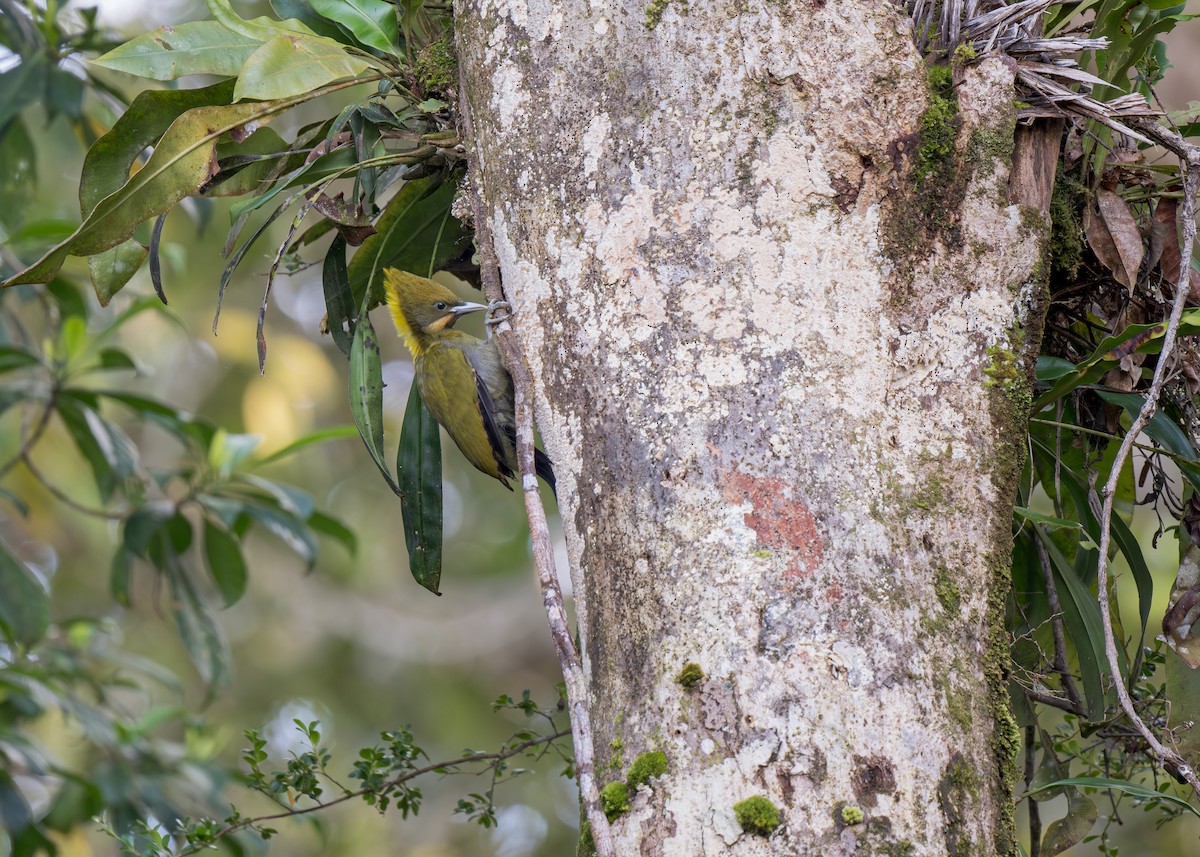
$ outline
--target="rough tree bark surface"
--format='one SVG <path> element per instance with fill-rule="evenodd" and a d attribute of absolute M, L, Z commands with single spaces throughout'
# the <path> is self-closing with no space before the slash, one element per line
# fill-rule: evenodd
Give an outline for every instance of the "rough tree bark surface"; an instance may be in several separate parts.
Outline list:
<path fill-rule="evenodd" d="M 955 68 L 956 97 L 937 102 L 903 12 L 884 2 L 585 2 L 581 0 L 459 0 L 456 33 L 475 121 L 482 185 L 516 329 L 535 377 L 539 427 L 556 467 L 590 686 L 601 782 L 624 779 L 639 753 L 662 750 L 668 773 L 637 790 L 613 828 L 620 855 L 1012 854 L 1012 773 L 1019 740 L 1007 707 L 1002 607 L 1007 588 L 1012 500 L 1029 397 L 1026 367 L 1040 326 L 1038 262 L 1046 222 L 1035 207 L 1009 203 L 1014 121 L 1011 71 L 995 58 Z M 783 824 L 766 838 L 741 829 L 733 805 L 756 794 L 779 807 Z M 687 663 L 699 664 L 705 677 L 690 690 L 675 680 Z M 939 132 L 954 148 L 938 153 Z"/>

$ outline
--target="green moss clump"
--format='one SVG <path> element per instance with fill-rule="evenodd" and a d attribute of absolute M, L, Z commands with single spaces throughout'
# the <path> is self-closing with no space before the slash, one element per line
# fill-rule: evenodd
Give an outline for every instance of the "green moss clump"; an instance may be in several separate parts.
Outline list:
<path fill-rule="evenodd" d="M 848 826 L 854 826 L 862 823 L 865 817 L 863 810 L 855 806 L 844 806 L 841 811 L 841 820 Z"/>
<path fill-rule="evenodd" d="M 1084 257 L 1085 241 L 1081 217 L 1089 201 L 1089 190 L 1074 175 L 1066 174 L 1060 169 L 1054 184 L 1050 208 L 1052 226 L 1049 249 L 1051 271 L 1071 281 L 1076 280 Z"/>
<path fill-rule="evenodd" d="M 650 779 L 664 775 L 668 769 L 668 762 L 664 753 L 660 751 L 649 751 L 638 756 L 631 766 L 627 779 L 629 789 L 636 790 L 638 786 L 647 783 Z"/>
<path fill-rule="evenodd" d="M 735 804 L 733 808 L 738 823 L 745 832 L 762 836 L 767 836 L 782 824 L 782 819 L 780 811 L 770 800 L 763 796 L 757 795 L 748 798 Z"/>
<path fill-rule="evenodd" d="M 629 811 L 631 807 L 629 800 L 629 789 L 623 781 L 614 781 L 607 784 L 600 792 L 601 807 L 610 822 L 622 814 Z"/>
<path fill-rule="evenodd" d="M 687 14 L 688 4 L 688 0 L 651 0 L 645 10 L 644 24 L 647 29 L 652 30 L 656 28 L 667 8 L 675 1 L 678 11 L 682 15 Z"/>
<path fill-rule="evenodd" d="M 597 853 L 589 822 L 585 820 L 581 824 L 579 841 L 577 845 L 576 857 L 596 857 Z"/>
<path fill-rule="evenodd" d="M 953 76 L 950 67 L 934 65 L 929 67 L 927 77 L 930 93 L 929 105 L 922 118 L 921 143 L 917 157 L 916 179 L 919 184 L 927 177 L 940 171 L 951 158 L 958 130 L 958 110 L 953 91 Z"/>
<path fill-rule="evenodd" d="M 971 44 L 964 42 L 957 47 L 954 52 L 952 58 L 952 63 L 956 66 L 966 65 L 977 59 L 977 52 Z"/>
<path fill-rule="evenodd" d="M 949 568 L 938 565 L 935 583 L 935 593 L 939 602 L 946 611 L 951 614 L 957 613 L 961 603 L 961 591 Z"/>
<path fill-rule="evenodd" d="M 617 737 L 610 742 L 611 754 L 609 766 L 613 771 L 619 771 L 624 762 L 623 757 L 623 752 L 624 746 L 621 738 Z"/>
<path fill-rule="evenodd" d="M 445 35 L 427 46 L 418 54 L 414 70 L 419 84 L 423 92 L 444 91 L 453 88 L 457 81 L 458 64 L 449 37 Z"/>
<path fill-rule="evenodd" d="M 687 662 L 681 669 L 675 680 L 680 685 L 689 690 L 697 686 L 705 677 L 703 670 L 699 665 L 693 662 Z"/>

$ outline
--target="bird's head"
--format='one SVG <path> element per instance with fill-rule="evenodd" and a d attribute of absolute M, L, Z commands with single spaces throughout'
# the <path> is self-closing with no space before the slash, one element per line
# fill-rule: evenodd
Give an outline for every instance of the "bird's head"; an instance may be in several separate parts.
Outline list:
<path fill-rule="evenodd" d="M 453 327 L 458 318 L 465 314 L 486 309 L 486 305 L 464 301 L 447 288 L 431 280 L 401 270 L 388 268 L 383 272 L 388 305 L 397 329 L 414 355 L 420 354 L 431 340 Z"/>

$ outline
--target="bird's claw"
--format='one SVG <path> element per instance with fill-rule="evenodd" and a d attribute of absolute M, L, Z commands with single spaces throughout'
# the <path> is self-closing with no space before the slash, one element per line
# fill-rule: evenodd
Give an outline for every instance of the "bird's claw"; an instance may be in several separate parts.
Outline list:
<path fill-rule="evenodd" d="M 489 332 L 498 325 L 510 319 L 513 313 L 512 307 L 509 302 L 502 300 L 489 302 L 485 316 L 485 324 L 487 325 Z"/>

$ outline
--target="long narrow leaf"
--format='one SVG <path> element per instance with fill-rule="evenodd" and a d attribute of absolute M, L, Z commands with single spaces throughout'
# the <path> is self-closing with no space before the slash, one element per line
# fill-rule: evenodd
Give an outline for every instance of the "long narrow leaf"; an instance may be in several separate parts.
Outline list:
<path fill-rule="evenodd" d="M 363 311 L 357 325 L 350 353 L 349 386 L 349 397 L 351 412 L 360 435 L 372 458 L 391 489 L 398 494 L 402 494 L 387 465 L 383 453 L 384 430 L 382 406 L 382 369 L 379 345 L 369 315 Z"/>
<path fill-rule="evenodd" d="M 414 380 L 406 408 L 397 457 L 397 477 L 401 490 L 401 509 L 411 574 L 418 583 L 438 595 L 442 562 L 443 526 L 442 468 L 439 425 L 425 407 Z"/>

